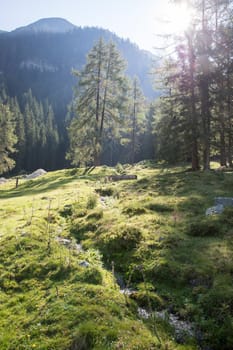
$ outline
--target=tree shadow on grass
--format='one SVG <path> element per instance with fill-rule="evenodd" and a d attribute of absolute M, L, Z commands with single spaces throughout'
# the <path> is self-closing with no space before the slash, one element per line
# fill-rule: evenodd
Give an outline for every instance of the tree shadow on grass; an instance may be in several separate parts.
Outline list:
<path fill-rule="evenodd" d="M 20 197 L 25 196 L 32 196 L 38 194 L 43 194 L 57 189 L 77 181 L 79 179 L 78 177 L 68 176 L 64 177 L 60 177 L 60 175 L 54 175 L 54 176 L 39 178 L 41 179 L 27 180 L 23 183 L 16 189 L 16 188 L 5 190 L 1 190 L 0 193 L 0 199 L 4 199 Z M 77 185 L 75 185 L 74 190 L 77 190 Z M 80 178 L 80 182 L 81 181 L 86 179 Z"/>
<path fill-rule="evenodd" d="M 160 196 L 176 196 L 180 197 L 187 196 L 200 196 L 213 198 L 217 196 L 233 196 L 233 176 L 228 174 L 217 173 L 213 171 L 205 173 L 200 171 L 196 172 L 180 171 L 169 173 L 161 171 L 160 173 L 153 176 L 146 177 L 139 180 L 134 183 L 128 185 L 128 190 L 137 191 L 141 190 L 148 191 L 154 191 Z"/>

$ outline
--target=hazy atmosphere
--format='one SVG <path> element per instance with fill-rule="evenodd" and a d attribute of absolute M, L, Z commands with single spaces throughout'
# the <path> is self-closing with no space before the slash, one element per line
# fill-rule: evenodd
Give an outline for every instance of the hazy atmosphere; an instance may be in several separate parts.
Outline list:
<path fill-rule="evenodd" d="M 98 1 L 94 0 L 42 0 L 38 1 L 34 0 L 10 0 L 8 1 L 0 0 L 1 9 L 0 16 L 1 30 L 5 30 L 10 31 L 18 27 L 27 25 L 41 18 L 54 17 L 58 17 L 66 19 L 75 25 L 80 26 L 96 26 L 113 31 L 120 37 L 127 38 L 139 45 L 141 49 L 152 50 L 157 41 L 156 34 L 160 34 L 167 30 L 168 22 L 175 21 L 171 17 L 171 13 L 174 15 L 174 8 L 176 8 L 169 0 L 108 0 L 102 0 Z M 176 25 L 170 30 L 175 32 L 178 29 Z M 167 8 L 172 12 L 167 13 Z"/>
<path fill-rule="evenodd" d="M 233 0 L 0 0 L 0 309 L 0 350 L 233 350 Z"/>

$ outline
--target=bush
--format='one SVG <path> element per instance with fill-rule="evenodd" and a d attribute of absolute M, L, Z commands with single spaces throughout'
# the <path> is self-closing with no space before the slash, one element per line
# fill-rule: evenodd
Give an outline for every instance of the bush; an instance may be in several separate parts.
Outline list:
<path fill-rule="evenodd" d="M 90 195 L 89 196 L 87 202 L 86 208 L 89 209 L 94 209 L 96 207 L 97 203 L 97 199 L 96 195 L 92 194 Z"/>
<path fill-rule="evenodd" d="M 144 290 L 142 290 L 132 293 L 131 298 L 137 302 L 138 306 L 145 308 L 149 308 L 150 306 L 154 309 L 160 309 L 163 305 L 164 303 L 161 297 L 159 297 L 159 295 L 153 292 Z"/>
<path fill-rule="evenodd" d="M 59 210 L 61 211 L 59 212 L 62 217 L 65 217 L 72 216 L 73 211 L 72 206 L 73 205 L 66 205 L 62 208 L 64 209 Z"/>
<path fill-rule="evenodd" d="M 116 167 L 115 167 L 118 174 L 122 175 L 126 173 L 124 169 L 124 168 L 121 163 L 117 163 Z"/>

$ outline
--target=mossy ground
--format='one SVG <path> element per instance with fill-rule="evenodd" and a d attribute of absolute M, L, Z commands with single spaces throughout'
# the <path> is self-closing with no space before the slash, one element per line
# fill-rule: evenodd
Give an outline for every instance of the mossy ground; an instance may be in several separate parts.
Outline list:
<path fill-rule="evenodd" d="M 144 163 L 131 167 L 124 167 L 125 172 L 139 175 L 137 180 L 105 184 L 105 177 L 118 170 L 105 167 L 99 168 L 89 175 L 84 175 L 82 170 L 67 170 L 52 172 L 35 180 L 21 180 L 16 190 L 14 180 L 0 186 L 0 350 L 29 349 L 160 349 L 198 349 L 197 341 L 186 338 L 184 346 L 174 342 L 174 330 L 164 321 L 157 319 L 155 325 L 163 345 L 159 344 L 154 329 L 154 320 L 139 320 L 135 301 L 147 310 L 167 310 L 178 315 L 181 319 L 193 322 L 201 335 L 201 347 L 209 346 L 213 349 L 233 349 L 233 240 L 233 211 L 229 209 L 219 216 L 205 218 L 205 209 L 213 205 L 215 196 L 233 196 L 233 173 L 206 172 L 188 172 L 185 167 L 167 168 Z M 121 294 L 112 274 L 113 265 L 116 275 L 124 279 L 126 286 L 135 290 L 130 299 Z M 61 244 L 56 237 L 69 238 L 72 242 L 68 247 Z M 76 248 L 76 242 L 82 244 L 84 250 L 79 252 Z M 89 267 L 79 265 L 83 261 L 88 261 Z"/>

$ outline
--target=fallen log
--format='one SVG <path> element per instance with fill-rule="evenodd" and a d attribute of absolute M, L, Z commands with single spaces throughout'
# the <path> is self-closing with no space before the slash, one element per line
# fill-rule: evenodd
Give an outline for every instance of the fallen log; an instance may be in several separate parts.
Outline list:
<path fill-rule="evenodd" d="M 133 180 L 137 179 L 137 175 L 111 175 L 107 177 L 108 181 L 114 181 L 129 180 Z"/>

